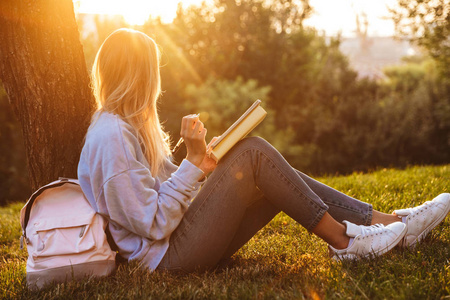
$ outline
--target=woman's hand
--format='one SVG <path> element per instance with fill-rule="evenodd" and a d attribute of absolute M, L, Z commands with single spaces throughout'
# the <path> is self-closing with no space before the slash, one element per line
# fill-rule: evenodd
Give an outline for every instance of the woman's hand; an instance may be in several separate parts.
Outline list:
<path fill-rule="evenodd" d="M 190 115 L 183 117 L 180 134 L 183 138 L 187 149 L 187 154 L 186 159 L 198 167 L 201 165 L 206 155 L 206 148 L 207 148 L 205 140 L 206 133 L 207 131 L 203 124 L 199 119 L 198 115 Z"/>
<path fill-rule="evenodd" d="M 218 138 L 219 137 L 214 137 L 211 141 L 207 146 L 207 149 L 206 154 L 199 168 L 206 174 L 204 175 L 206 175 L 213 171 L 217 166 L 217 164 L 215 160 L 209 157 L 209 153 L 210 153 L 212 149 L 210 148 L 211 144 L 215 142 Z"/>

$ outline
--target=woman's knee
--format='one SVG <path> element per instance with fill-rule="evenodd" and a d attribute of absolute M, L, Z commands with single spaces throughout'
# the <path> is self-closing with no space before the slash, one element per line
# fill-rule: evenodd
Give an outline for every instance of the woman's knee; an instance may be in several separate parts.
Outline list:
<path fill-rule="evenodd" d="M 232 162 L 241 161 L 238 163 L 242 163 L 241 160 L 245 158 L 251 159 L 251 158 L 255 152 L 260 153 L 264 153 L 265 155 L 269 155 L 276 152 L 272 145 L 262 138 L 260 137 L 247 137 L 237 143 L 224 157 L 221 161 L 223 163 L 228 163 Z"/>
<path fill-rule="evenodd" d="M 240 141 L 237 145 L 238 147 L 250 149 L 254 148 L 255 149 L 259 149 L 261 150 L 265 148 L 272 148 L 271 144 L 264 139 L 258 136 L 253 136 L 251 137 L 247 137 Z"/>

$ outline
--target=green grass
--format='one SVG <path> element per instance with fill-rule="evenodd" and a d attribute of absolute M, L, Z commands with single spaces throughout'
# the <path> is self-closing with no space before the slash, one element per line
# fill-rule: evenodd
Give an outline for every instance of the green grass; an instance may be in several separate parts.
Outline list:
<path fill-rule="evenodd" d="M 26 250 L 19 250 L 20 227 L 19 222 L 19 211 L 23 202 L 0 209 L 0 298 L 47 299 L 79 299 L 88 298 L 105 299 L 126 298 L 139 299 L 143 298 L 210 299 L 234 298 L 241 299 L 268 298 L 287 299 L 318 298 L 377 299 L 439 299 L 450 298 L 450 218 L 448 217 L 414 250 L 395 249 L 382 257 L 358 262 L 336 262 L 328 259 L 326 243 L 310 234 L 284 214 L 279 215 L 234 256 L 234 262 L 227 268 L 205 274 L 173 275 L 162 272 L 151 273 L 138 267 L 136 263 L 121 266 L 115 275 L 107 278 L 93 279 L 50 286 L 38 292 L 29 292 L 25 285 Z M 405 170 L 385 169 L 368 174 L 355 173 L 349 176 L 321 178 L 322 181 L 352 196 L 373 204 L 375 209 L 390 213 L 395 208 L 417 205 L 441 193 L 450 191 L 450 165 L 433 167 L 411 167 Z"/>

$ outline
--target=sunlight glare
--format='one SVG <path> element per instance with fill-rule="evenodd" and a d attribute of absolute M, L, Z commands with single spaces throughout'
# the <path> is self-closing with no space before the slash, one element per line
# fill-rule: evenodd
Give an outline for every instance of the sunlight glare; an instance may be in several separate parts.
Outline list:
<path fill-rule="evenodd" d="M 367 14 L 369 25 L 369 34 L 375 35 L 388 36 L 392 35 L 394 31 L 394 26 L 391 20 L 388 19 L 389 14 L 387 8 L 394 6 L 397 0 L 368 0 L 364 1 L 352 0 L 310 0 L 310 3 L 314 9 L 314 14 L 303 23 L 307 26 L 315 27 L 316 29 L 325 31 L 327 35 L 336 35 L 339 31 L 345 36 L 354 36 L 356 27 L 355 19 L 356 13 L 363 13 Z M 127 23 L 131 25 L 142 25 L 150 17 L 155 18 L 160 17 L 163 23 L 168 23 L 172 22 L 176 15 L 178 2 L 185 8 L 191 5 L 201 5 L 201 2 L 212 3 L 213 0 L 104 0 L 73 0 L 77 13 L 116 15 L 122 15 Z"/>
<path fill-rule="evenodd" d="M 394 33 L 394 24 L 389 18 L 389 13 L 387 7 L 394 7 L 396 4 L 396 0 L 368 0 L 364 1 L 352 0 L 310 0 L 309 2 L 314 9 L 313 15 L 303 23 L 307 26 L 313 27 L 324 32 L 328 35 L 335 35 L 339 33 L 346 37 L 355 36 L 356 32 L 356 14 L 366 13 L 369 24 L 368 29 L 369 35 L 380 36 L 392 36 Z"/>
<path fill-rule="evenodd" d="M 155 18 L 160 17 L 162 21 L 166 23 L 171 22 L 176 15 L 177 5 L 181 2 L 184 8 L 190 5 L 199 5 L 202 0 L 161 0 L 157 1 L 153 0 L 129 0 L 125 1 L 121 0 L 74 0 L 75 8 L 76 6 L 79 13 L 93 14 L 122 15 L 127 23 L 131 25 L 143 25 L 149 17 Z"/>

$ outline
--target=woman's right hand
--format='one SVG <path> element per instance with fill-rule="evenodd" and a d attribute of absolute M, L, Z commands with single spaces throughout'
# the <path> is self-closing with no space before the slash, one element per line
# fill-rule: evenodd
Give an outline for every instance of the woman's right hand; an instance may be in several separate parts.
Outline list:
<path fill-rule="evenodd" d="M 187 154 L 186 159 L 198 167 L 200 166 L 206 154 L 206 144 L 205 137 L 207 131 L 203 124 L 199 119 L 198 115 L 190 115 L 183 117 L 180 134 L 183 138 L 187 149 Z"/>

